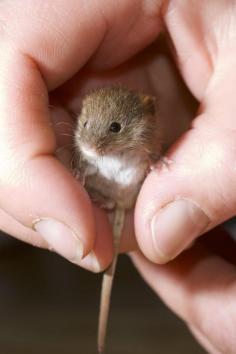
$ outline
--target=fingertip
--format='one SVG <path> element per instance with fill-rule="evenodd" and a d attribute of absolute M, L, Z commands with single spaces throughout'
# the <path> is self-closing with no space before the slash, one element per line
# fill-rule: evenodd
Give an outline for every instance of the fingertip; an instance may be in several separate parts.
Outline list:
<path fill-rule="evenodd" d="M 68 226 L 57 220 L 50 218 L 41 218 L 33 221 L 33 229 L 39 233 L 47 243 L 49 247 L 49 249 L 56 252 L 62 256 L 73 262 L 83 259 L 85 253 L 83 243 L 80 239 L 79 235 L 72 231 Z"/>
<path fill-rule="evenodd" d="M 77 264 L 87 270 L 97 273 L 104 271 L 108 267 L 112 261 L 113 257 L 113 246 L 112 229 L 106 214 L 104 210 L 102 210 L 96 206 L 93 206 L 93 210 L 94 214 L 96 229 L 96 235 L 93 250 L 81 260 L 78 260 Z"/>
<path fill-rule="evenodd" d="M 191 201 L 183 199 L 178 199 L 166 205 L 153 216 L 151 222 L 151 235 L 154 249 L 158 255 L 165 263 L 179 255 L 184 250 L 203 232 L 206 230 L 210 222 L 208 217 L 201 208 Z"/>
<path fill-rule="evenodd" d="M 159 264 L 164 264 L 175 258 L 193 242 L 198 236 L 206 231 L 210 224 L 210 219 L 204 210 L 196 202 L 184 197 L 185 192 L 184 188 L 187 186 L 182 183 L 178 185 L 175 174 L 168 171 L 162 171 L 158 172 L 154 170 L 147 178 L 142 188 L 139 196 L 135 213 L 135 219 L 137 239 L 141 249 L 148 259 Z"/>

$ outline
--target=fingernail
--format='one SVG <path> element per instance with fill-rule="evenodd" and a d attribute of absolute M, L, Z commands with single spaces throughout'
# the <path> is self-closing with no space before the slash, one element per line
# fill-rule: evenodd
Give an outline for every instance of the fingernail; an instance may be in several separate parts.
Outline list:
<path fill-rule="evenodd" d="M 83 260 L 78 263 L 77 262 L 73 262 L 76 263 L 82 267 L 93 272 L 97 273 L 102 271 L 102 268 L 96 255 L 92 250 L 87 256 L 82 259 Z"/>
<path fill-rule="evenodd" d="M 179 254 L 200 234 L 206 229 L 210 221 L 207 215 L 195 204 L 187 200 L 178 200 L 169 204 L 159 211 L 153 218 L 151 224 L 151 229 L 154 246 L 157 256 L 161 263 L 165 263 L 174 258 Z"/>
<path fill-rule="evenodd" d="M 82 243 L 75 233 L 67 226 L 65 224 L 53 219 L 47 218 L 44 218 L 33 221 L 33 227 L 45 240 L 49 245 L 52 250 L 74 263 L 80 262 L 83 256 L 83 247 Z"/>

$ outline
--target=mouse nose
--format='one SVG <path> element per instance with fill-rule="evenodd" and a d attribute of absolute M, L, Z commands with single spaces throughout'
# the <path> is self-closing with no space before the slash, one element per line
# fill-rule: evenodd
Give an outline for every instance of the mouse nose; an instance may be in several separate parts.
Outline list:
<path fill-rule="evenodd" d="M 81 144 L 81 146 L 80 147 L 85 156 L 89 157 L 90 158 L 96 158 L 98 156 L 98 152 L 96 148 L 95 147 L 91 145 L 86 143 L 87 144 Z"/>

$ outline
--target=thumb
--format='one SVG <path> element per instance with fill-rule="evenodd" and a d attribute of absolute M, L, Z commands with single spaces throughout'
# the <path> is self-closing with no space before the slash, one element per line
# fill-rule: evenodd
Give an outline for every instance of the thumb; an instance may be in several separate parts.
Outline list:
<path fill-rule="evenodd" d="M 0 83 L 0 104 L 1 108 L 0 131 L 0 203 L 1 209 L 27 228 L 36 232 L 38 237 L 42 236 L 49 247 L 73 262 L 80 264 L 81 259 L 89 253 L 93 247 L 95 236 L 95 229 L 93 211 L 87 194 L 79 184 L 55 157 L 56 142 L 51 125 L 47 97 L 47 90 L 36 64 L 28 57 L 18 53 L 7 56 L 6 52 L 0 63 L 1 78 Z"/>
<path fill-rule="evenodd" d="M 141 249 L 150 260 L 159 263 L 165 263 L 178 255 L 201 234 L 221 223 L 235 214 L 236 210 L 236 184 L 235 167 L 236 145 L 236 125 L 235 118 L 236 104 L 234 96 L 236 81 L 235 69 L 233 61 L 225 63 L 219 62 L 214 75 L 211 80 L 202 103 L 202 113 L 194 120 L 192 128 L 179 139 L 167 154 L 168 164 L 159 163 L 147 177 L 142 188 L 137 202 L 135 214 L 135 223 L 137 239 Z"/>

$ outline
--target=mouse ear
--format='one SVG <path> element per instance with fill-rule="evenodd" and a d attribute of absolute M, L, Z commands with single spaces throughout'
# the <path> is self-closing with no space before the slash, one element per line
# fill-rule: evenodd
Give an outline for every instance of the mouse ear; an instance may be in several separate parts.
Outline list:
<path fill-rule="evenodd" d="M 156 111 L 156 98 L 153 96 L 144 95 L 140 95 L 140 98 L 146 112 L 150 114 L 154 115 Z"/>

